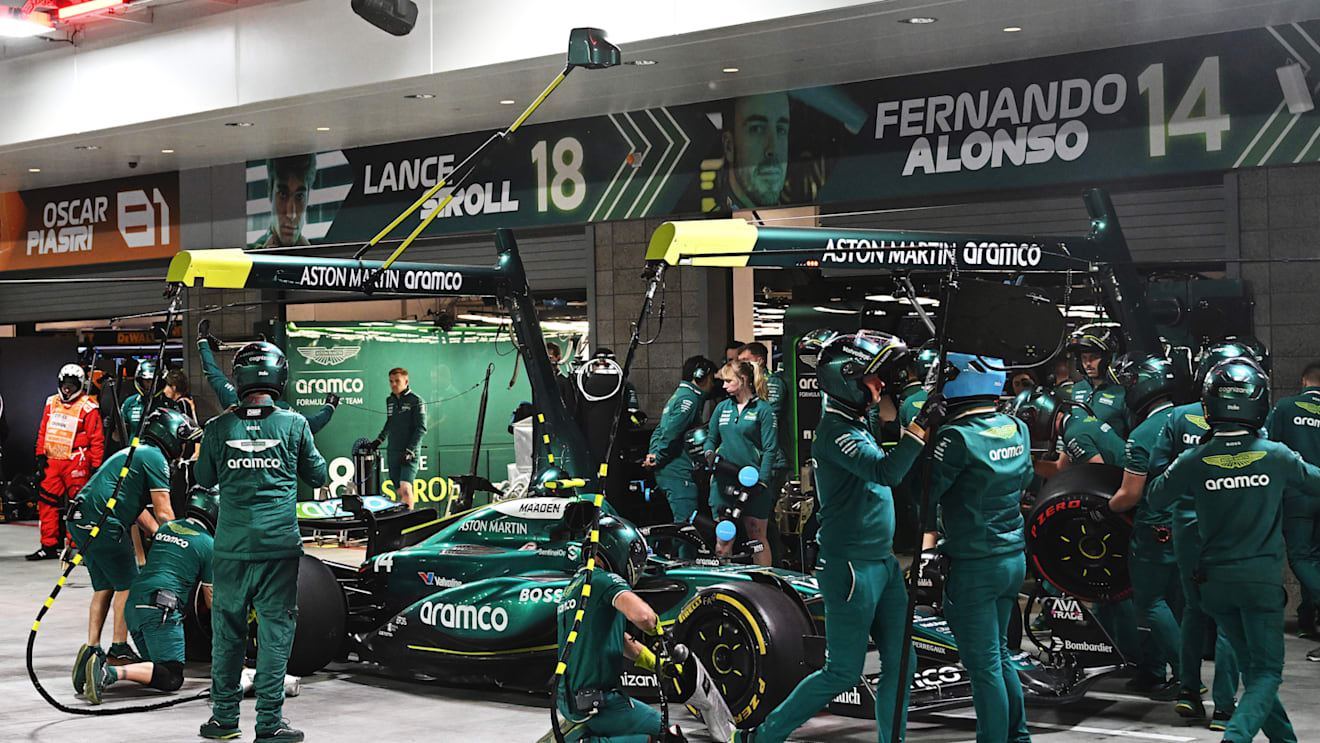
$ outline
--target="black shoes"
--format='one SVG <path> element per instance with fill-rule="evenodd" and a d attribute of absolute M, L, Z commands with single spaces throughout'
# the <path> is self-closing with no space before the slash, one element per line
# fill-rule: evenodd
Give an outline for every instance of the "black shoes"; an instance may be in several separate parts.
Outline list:
<path fill-rule="evenodd" d="M 255 743 L 296 743 L 305 739 L 303 731 L 291 728 L 287 720 L 282 720 L 276 728 L 265 731 L 258 731 L 255 739 Z"/>
<path fill-rule="evenodd" d="M 24 560 L 31 561 L 37 561 L 55 559 L 60 558 L 61 548 L 59 545 L 41 546 L 36 552 L 26 555 Z"/>
<path fill-rule="evenodd" d="M 1190 690 L 1182 689 L 1175 705 L 1175 712 L 1184 719 L 1197 720 L 1204 720 L 1205 714 L 1201 694 Z"/>

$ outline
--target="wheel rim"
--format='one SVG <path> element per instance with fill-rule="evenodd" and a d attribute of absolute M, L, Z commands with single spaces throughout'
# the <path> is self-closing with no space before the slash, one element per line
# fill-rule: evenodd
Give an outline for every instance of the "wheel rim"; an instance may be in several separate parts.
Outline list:
<path fill-rule="evenodd" d="M 742 619 L 718 606 L 703 609 L 687 624 L 686 643 L 693 655 L 700 660 L 714 682 L 727 699 L 741 699 L 753 691 L 752 686 L 756 679 L 759 654 L 753 634 Z"/>

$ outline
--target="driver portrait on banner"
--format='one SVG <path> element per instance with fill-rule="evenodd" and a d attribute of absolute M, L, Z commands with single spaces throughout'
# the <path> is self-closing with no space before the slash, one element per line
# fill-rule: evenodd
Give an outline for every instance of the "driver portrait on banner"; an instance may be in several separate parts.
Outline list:
<path fill-rule="evenodd" d="M 352 172 L 343 153 L 339 151 L 310 153 L 247 162 L 247 213 L 248 219 L 246 241 L 249 248 L 275 248 L 303 246 L 323 241 L 345 196 L 353 184 Z"/>
<path fill-rule="evenodd" d="M 311 244 L 303 232 L 309 199 L 317 170 L 315 154 L 306 154 L 266 160 L 266 179 L 269 203 L 269 225 L 264 235 L 249 246 L 263 248 L 301 246 Z"/>

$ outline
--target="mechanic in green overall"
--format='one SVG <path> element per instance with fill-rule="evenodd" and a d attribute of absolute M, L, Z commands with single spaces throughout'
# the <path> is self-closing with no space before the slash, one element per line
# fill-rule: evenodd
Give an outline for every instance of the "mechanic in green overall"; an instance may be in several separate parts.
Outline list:
<path fill-rule="evenodd" d="M 562 657 L 578 613 L 582 615 L 573 650 L 568 656 L 555 700 L 565 741 L 589 741 L 593 743 L 655 743 L 684 740 L 676 726 L 664 731 L 660 714 L 648 705 L 636 702 L 618 687 L 625 658 L 646 670 L 667 674 L 654 652 L 628 635 L 625 629 L 630 623 L 650 635 L 659 633 L 658 618 L 652 607 L 632 590 L 644 571 L 648 549 L 644 538 L 629 524 L 604 515 L 599 521 L 599 556 L 588 587 L 586 566 L 580 569 L 565 589 L 557 608 L 558 648 Z M 592 554 L 588 544 L 582 550 L 584 558 Z"/>
<path fill-rule="evenodd" d="M 130 532 L 136 522 L 150 535 L 157 530 L 157 520 L 168 521 L 173 519 L 169 488 L 171 464 L 184 456 L 191 456 L 191 445 L 200 433 L 186 417 L 176 411 L 160 409 L 149 416 L 130 464 L 128 458 L 130 449 L 123 449 L 109 456 L 80 493 L 80 500 L 69 522 L 70 536 L 80 551 L 94 591 L 89 610 L 88 640 L 77 652 L 72 673 L 72 681 L 76 692 L 85 693 L 85 672 L 89 658 L 105 656 L 99 644 L 102 630 L 113 601 L 112 645 L 109 650 L 109 658 L 136 662 L 141 659 L 128 645 L 129 629 L 124 610 L 138 569 Z M 105 521 L 93 535 L 93 529 L 107 510 Z M 154 516 L 145 509 L 152 505 Z"/>
<path fill-rule="evenodd" d="M 938 360 L 938 352 L 929 341 L 915 352 L 908 355 L 907 362 L 892 371 L 891 378 L 882 380 L 894 400 L 897 418 L 887 421 L 881 420 L 879 404 L 871 406 L 867 413 L 867 426 L 883 449 L 892 446 L 901 439 L 901 431 L 913 421 L 927 399 L 928 393 L 924 385 L 931 368 Z M 902 482 L 892 488 L 895 516 L 898 527 L 895 533 L 895 550 L 905 554 L 917 546 L 914 532 L 909 526 L 915 523 L 921 486 L 920 477 L 923 469 L 919 461 L 911 467 Z M 933 535 L 929 546 L 933 548 L 937 537 Z M 898 390 L 896 395 L 891 390 Z"/>
<path fill-rule="evenodd" d="M 157 362 L 148 359 L 139 361 L 134 378 L 134 385 L 137 391 L 122 402 L 119 413 L 124 423 L 129 437 L 135 434 L 144 414 L 148 411 L 147 397 L 154 379 L 158 374 Z M 163 389 L 159 387 L 155 391 L 156 400 L 151 403 L 150 407 L 154 409 L 163 393 Z"/>
<path fill-rule="evenodd" d="M 210 319 L 204 319 L 199 322 L 197 333 L 197 348 L 202 364 L 205 379 L 217 398 L 222 410 L 236 406 L 239 401 L 239 394 L 231 381 L 225 375 L 213 355 L 220 350 L 220 340 L 209 333 Z M 306 416 L 313 434 L 317 433 L 329 423 L 340 401 L 338 394 L 328 393 L 324 405 L 314 414 Z M 293 410 L 292 405 L 280 398 L 275 404 L 282 409 Z"/>
<path fill-rule="evenodd" d="M 377 448 L 388 439 L 389 443 L 386 459 L 389 477 L 393 481 L 400 500 L 410 509 L 414 507 L 413 482 L 417 474 L 421 439 L 426 430 L 426 420 L 425 405 L 419 396 L 410 390 L 408 371 L 403 368 L 393 368 L 388 375 L 391 392 L 386 401 L 387 419 L 380 433 L 372 443 L 372 448 Z"/>
<path fill-rule="evenodd" d="M 1281 581 L 1285 556 L 1282 527 L 1285 493 L 1291 490 L 1299 497 L 1320 498 L 1320 470 L 1280 443 L 1262 438 L 1257 434 L 1270 410 L 1269 377 L 1252 358 L 1222 362 L 1211 369 L 1203 388 L 1202 400 L 1211 432 L 1206 441 L 1183 452 L 1151 485 L 1147 496 L 1154 508 L 1166 508 L 1192 492 L 1202 546 L 1195 570 L 1202 607 L 1228 637 L 1243 668 L 1244 692 L 1223 733 L 1225 743 L 1248 743 L 1262 730 L 1272 743 L 1291 743 L 1298 740 L 1277 693 L 1283 677 L 1283 611 L 1287 600 Z"/>
<path fill-rule="evenodd" d="M 197 519 L 178 519 L 161 524 L 154 535 L 146 563 L 132 585 L 126 610 L 128 625 L 145 662 L 116 667 L 109 666 L 101 656 L 93 655 L 87 660 L 85 696 L 92 704 L 99 704 L 107 687 L 119 680 L 129 680 L 162 691 L 171 692 L 180 689 L 184 681 L 185 641 L 182 619 L 193 588 L 200 585 L 200 598 L 209 608 L 212 603 L 212 562 L 213 540 L 206 526 Z"/>
<path fill-rule="evenodd" d="M 1121 512 L 1135 508 L 1128 558 L 1138 630 L 1146 637 L 1144 670 L 1163 682 L 1166 664 L 1174 680 L 1181 681 L 1181 642 L 1179 626 L 1172 607 L 1180 604 L 1181 587 L 1172 540 L 1172 508 L 1156 509 L 1140 497 L 1149 479 L 1161 473 L 1169 464 L 1168 460 L 1152 458 L 1158 438 L 1171 417 L 1179 380 L 1172 362 L 1159 355 L 1124 360 L 1116 374 L 1125 386 L 1127 403 L 1134 421 L 1140 421 L 1127 440 L 1122 485 L 1108 503 L 1110 511 Z M 1203 717 L 1200 689 L 1186 690 L 1178 682 L 1180 709 L 1190 709 L 1195 717 Z M 1169 696 L 1162 688 L 1157 696 Z"/>
<path fill-rule="evenodd" d="M 823 395 L 823 410 L 814 441 L 815 472 L 820 508 L 818 583 L 825 605 L 826 665 L 800 682 L 793 692 L 753 730 L 735 732 L 734 742 L 780 743 L 839 694 L 855 686 L 861 677 L 869 639 L 876 643 L 883 668 L 875 692 L 878 735 L 882 743 L 890 741 L 894 704 L 901 692 L 904 727 L 911 678 L 898 678 L 907 598 L 902 569 L 892 551 L 895 522 L 890 486 L 899 483 L 921 452 L 925 433 L 922 427 L 940 406 L 932 403 L 915 423 L 905 428 L 901 442 L 887 455 L 881 451 L 865 420 L 865 410 L 879 400 L 892 366 L 906 363 L 907 348 L 901 339 L 874 331 L 836 336 L 821 348 L 816 365 L 818 383 Z M 909 675 L 916 667 L 915 652 L 910 649 Z"/>
<path fill-rule="evenodd" d="M 257 656 L 255 680 L 258 743 L 303 740 L 304 735 L 282 719 L 285 674 L 297 618 L 297 582 L 301 540 L 297 519 L 297 478 L 313 488 L 328 482 L 327 464 L 315 448 L 308 421 L 300 415 L 277 407 L 274 401 L 284 390 L 288 372 L 287 360 L 278 347 L 264 341 L 246 344 L 234 357 L 234 383 L 240 397 L 240 405 L 211 420 L 206 426 L 195 473 L 200 487 L 219 487 L 220 503 L 214 546 L 214 601 L 212 609 L 212 717 L 200 727 L 202 738 L 225 739 L 239 736 L 240 674 L 245 657 L 250 609 L 257 617 Z"/>
<path fill-rule="evenodd" d="M 1285 444 L 1310 464 L 1320 464 L 1320 362 L 1312 362 L 1303 369 L 1301 394 L 1282 399 L 1272 410 L 1265 424 L 1269 439 Z M 1283 532 L 1290 565 L 1311 605 L 1320 604 L 1320 500 L 1304 497 L 1293 491 L 1285 492 Z M 1306 655 L 1308 661 L 1320 661 L 1320 646 Z"/>
<path fill-rule="evenodd" d="M 686 437 L 688 431 L 700 424 L 703 403 L 715 386 L 715 364 L 708 359 L 699 355 L 688 358 L 684 363 L 681 382 L 663 409 L 660 420 L 650 439 L 648 454 L 642 463 L 645 468 L 654 470 L 657 490 L 664 490 L 675 522 L 688 523 L 697 510 L 698 494 L 693 474 L 694 464 L 688 451 Z M 694 548 L 685 544 L 679 547 L 680 556 L 691 557 Z"/>
<path fill-rule="evenodd" d="M 1006 378 L 1002 362 L 962 353 L 947 354 L 949 369 L 943 391 L 949 403 L 948 416 L 936 434 L 929 498 L 939 509 L 943 551 L 951 558 L 945 588 L 944 612 L 958 645 L 960 657 L 970 676 L 975 711 L 978 743 L 1017 743 L 1031 740 L 1026 724 L 1022 688 L 1006 642 L 1010 616 L 1015 611 L 1026 568 L 1021 495 L 1032 479 L 1029 438 L 1024 422 L 996 411 L 996 403 Z"/>
<path fill-rule="evenodd" d="M 1127 408 L 1124 402 L 1124 390 L 1114 375 L 1113 362 L 1118 351 L 1120 341 L 1116 326 L 1094 324 L 1082 327 L 1075 331 L 1069 341 L 1068 349 L 1073 355 L 1082 379 L 1071 386 L 1071 399 L 1087 405 L 1093 415 L 1111 426 L 1122 440 L 1127 435 L 1131 427 Z"/>
<path fill-rule="evenodd" d="M 758 479 L 756 491 L 746 503 L 739 506 L 731 491 L 740 487 L 735 479 L 718 468 L 711 478 L 710 507 L 716 519 L 736 509 L 741 509 L 740 521 L 748 539 L 758 540 L 766 546 L 768 521 L 775 494 L 770 490 L 778 450 L 778 434 L 773 410 L 765 401 L 765 382 L 751 362 L 732 361 L 726 363 L 717 374 L 728 397 L 716 406 L 708 424 L 708 433 L 705 445 L 705 460 L 713 465 L 717 457 L 739 467 L 752 466 L 757 468 Z M 755 564 L 769 567 L 772 561 L 769 548 L 753 554 Z M 717 554 L 728 555 L 732 548 L 732 541 L 719 541 L 717 545 Z"/>
<path fill-rule="evenodd" d="M 1181 624 L 1181 692 L 1175 708 L 1179 715 L 1191 719 L 1203 719 L 1204 711 L 1199 701 L 1203 684 L 1201 664 L 1206 648 L 1206 635 L 1212 621 L 1201 607 L 1205 591 L 1194 583 L 1194 574 L 1202 547 L 1194 501 L 1197 489 L 1181 494 L 1173 506 L 1172 537 L 1184 602 Z M 1183 452 L 1199 444 L 1210 431 L 1203 405 L 1200 401 L 1174 407 L 1168 421 L 1155 442 L 1151 457 L 1156 461 L 1172 462 Z M 1214 644 L 1214 672 L 1211 688 L 1214 709 L 1208 725 L 1211 730 L 1221 731 L 1225 729 L 1233 713 L 1240 674 L 1238 658 L 1223 629 L 1216 629 Z M 1200 393 L 1211 369 L 1220 362 L 1241 358 L 1253 358 L 1251 348 L 1237 342 L 1220 342 L 1207 347 L 1200 356 L 1193 386 Z M 1192 699 L 1190 691 L 1196 691 L 1196 700 Z"/>

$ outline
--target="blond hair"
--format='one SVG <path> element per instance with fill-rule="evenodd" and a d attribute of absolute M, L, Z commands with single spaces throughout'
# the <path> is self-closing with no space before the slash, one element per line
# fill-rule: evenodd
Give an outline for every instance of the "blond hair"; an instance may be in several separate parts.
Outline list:
<path fill-rule="evenodd" d="M 731 379 L 737 376 L 746 385 L 762 400 L 768 400 L 768 388 L 764 371 L 760 365 L 753 362 L 733 360 L 726 363 L 715 376 L 721 379 Z"/>

